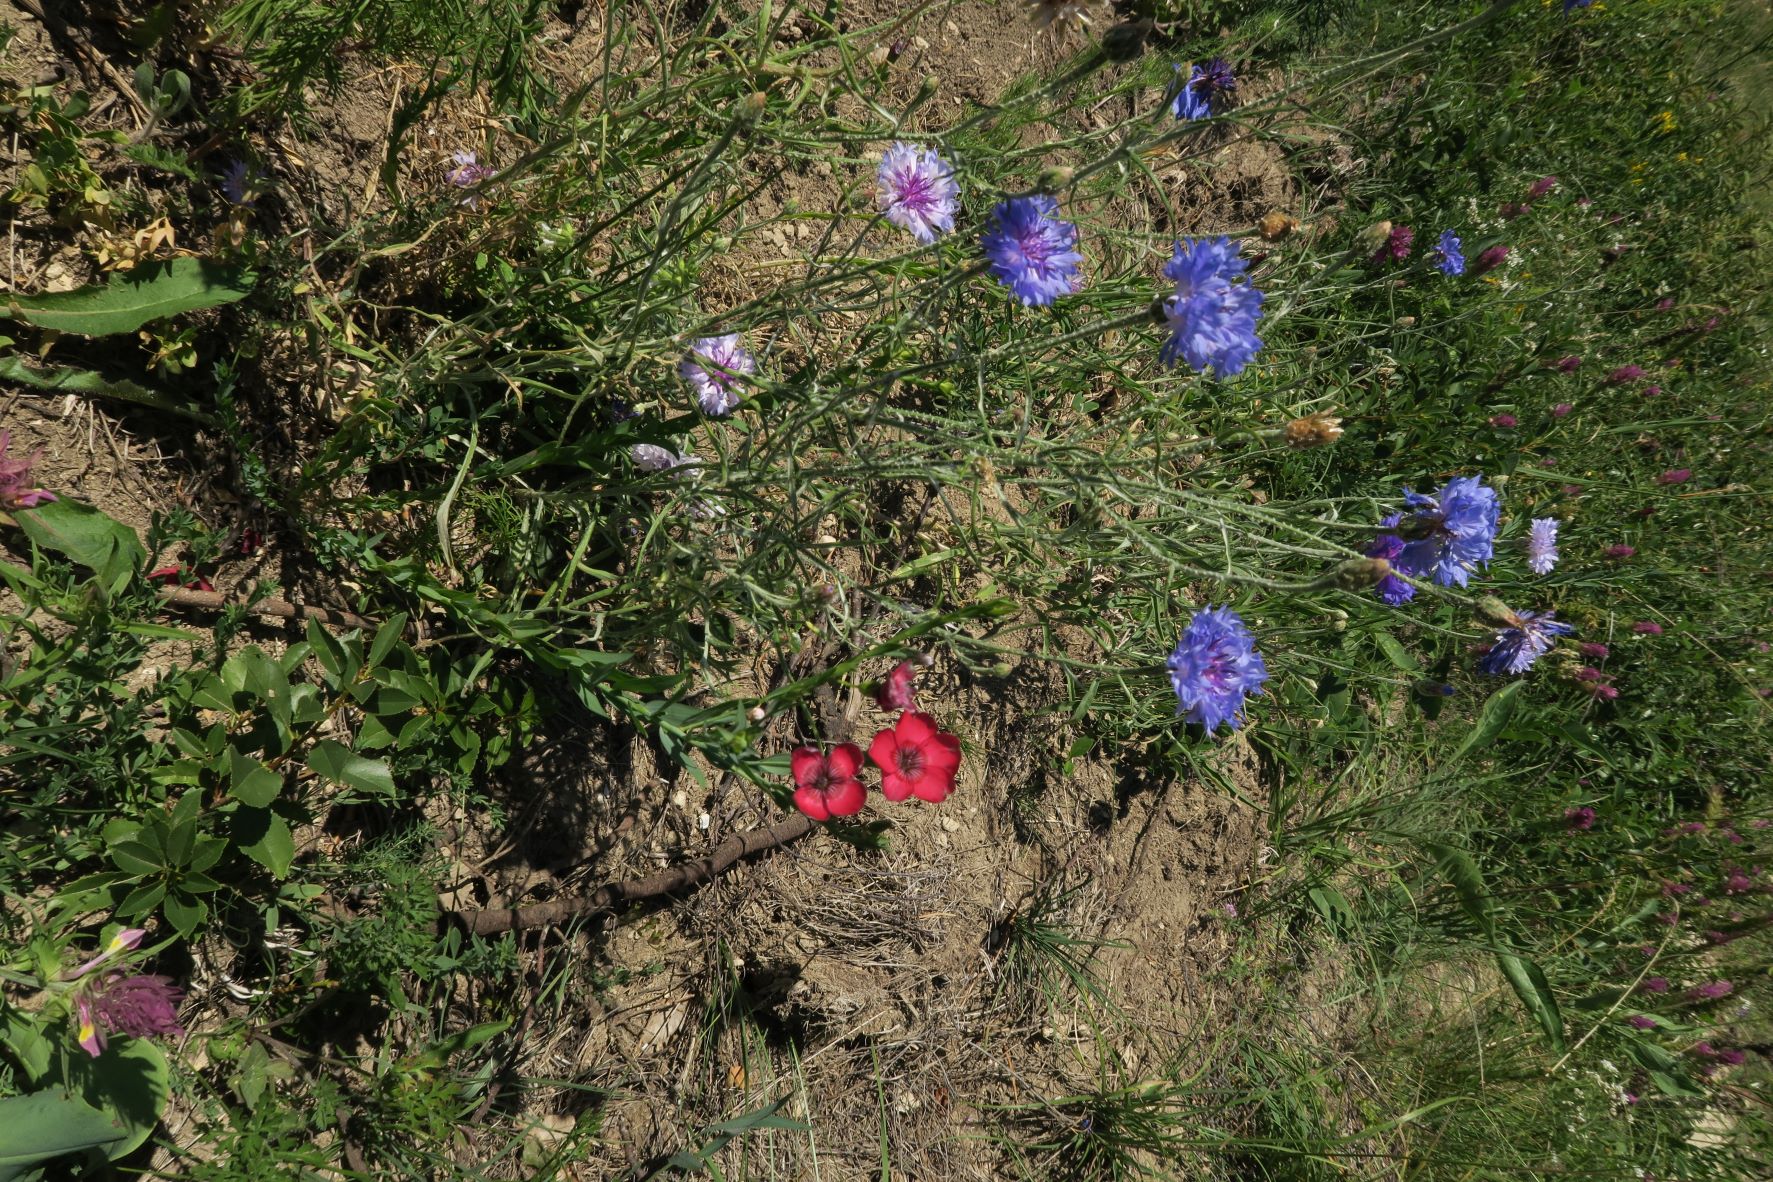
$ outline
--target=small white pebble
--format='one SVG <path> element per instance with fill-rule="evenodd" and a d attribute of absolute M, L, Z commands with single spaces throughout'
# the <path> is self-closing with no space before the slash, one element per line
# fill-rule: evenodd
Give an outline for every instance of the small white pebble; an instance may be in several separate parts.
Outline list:
<path fill-rule="evenodd" d="M 697 825 L 700 830 L 706 831 L 710 828 L 711 822 L 711 816 L 706 812 L 702 812 L 697 819 Z"/>

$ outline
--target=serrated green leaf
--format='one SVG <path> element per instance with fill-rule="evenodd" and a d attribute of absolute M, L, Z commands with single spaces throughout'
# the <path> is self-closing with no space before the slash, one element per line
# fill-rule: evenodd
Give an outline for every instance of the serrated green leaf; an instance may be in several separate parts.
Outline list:
<path fill-rule="evenodd" d="M 111 282 L 66 292 L 11 297 L 0 313 L 45 329 L 94 337 L 133 333 L 150 322 L 187 312 L 235 302 L 250 293 L 256 276 L 248 269 L 207 259 L 185 257 L 142 265 L 112 276 Z"/>

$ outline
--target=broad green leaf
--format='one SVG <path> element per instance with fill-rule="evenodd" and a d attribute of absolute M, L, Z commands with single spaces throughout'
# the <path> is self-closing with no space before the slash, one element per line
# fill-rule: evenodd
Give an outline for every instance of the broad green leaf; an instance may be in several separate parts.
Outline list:
<path fill-rule="evenodd" d="M 405 627 L 407 618 L 404 613 L 398 613 L 385 621 L 378 630 L 371 644 L 366 664 L 372 667 L 380 665 L 401 637 Z"/>
<path fill-rule="evenodd" d="M 126 379 L 111 379 L 90 371 L 63 367 L 42 367 L 31 365 L 19 354 L 0 355 L 0 377 L 41 389 L 97 396 L 148 407 L 205 423 L 213 422 L 213 416 L 193 403 L 142 386 Z"/>
<path fill-rule="evenodd" d="M 1453 762 L 1457 763 L 1473 751 L 1487 745 L 1495 739 L 1506 725 L 1514 712 L 1517 699 L 1524 683 L 1515 680 L 1506 685 L 1486 699 L 1476 723 L 1453 756 Z"/>
<path fill-rule="evenodd" d="M 264 808 L 242 808 L 235 813 L 232 822 L 232 831 L 235 843 L 240 850 L 280 879 L 287 875 L 295 854 L 293 837 L 286 821 L 274 811 Z"/>
<path fill-rule="evenodd" d="M 1393 635 L 1385 631 L 1379 631 L 1374 634 L 1375 641 L 1382 653 L 1400 671 L 1414 673 L 1419 671 L 1420 665 L 1416 660 Z"/>
<path fill-rule="evenodd" d="M 1425 844 L 1425 848 L 1435 857 L 1438 867 L 1454 888 L 1461 905 L 1487 936 L 1494 941 L 1496 933 L 1488 892 L 1480 870 L 1469 853 L 1455 847 L 1433 842 Z"/>
<path fill-rule="evenodd" d="M 178 894 L 168 894 L 162 903 L 162 912 L 177 931 L 181 937 L 189 938 L 203 922 L 207 916 L 208 908 L 201 900 Z"/>
<path fill-rule="evenodd" d="M 1565 1048 L 1563 1024 L 1557 1002 L 1542 971 L 1536 963 L 1511 953 L 1499 953 L 1498 960 L 1500 967 L 1521 1000 L 1545 1033 L 1554 1051 L 1561 1053 Z"/>
<path fill-rule="evenodd" d="M 247 805 L 257 808 L 263 808 L 271 804 L 282 791 L 284 784 L 283 777 L 266 766 L 260 761 L 231 748 L 230 753 L 231 771 L 229 795 Z"/>
<path fill-rule="evenodd" d="M 23 1071 L 26 1082 L 37 1084 L 49 1070 L 54 1054 L 53 1044 L 44 1035 L 34 1020 L 18 1009 L 7 1007 L 4 1014 L 4 1024 L 0 1026 L 0 1043 Z"/>
<path fill-rule="evenodd" d="M 128 1135 L 111 1117 L 72 1095 L 56 1090 L 0 1099 L 0 1182 L 12 1182 L 41 1165 L 68 1154 L 110 1145 Z"/>
<path fill-rule="evenodd" d="M 108 1116 L 120 1139 L 104 1148 L 107 1156 L 114 1161 L 132 1152 L 148 1140 L 160 1118 L 170 1093 L 170 1072 L 167 1060 L 161 1049 L 149 1040 L 117 1035 L 110 1037 L 105 1052 L 95 1059 L 81 1055 L 69 1058 L 69 1083 L 79 1088 L 85 1100 Z"/>
<path fill-rule="evenodd" d="M 310 751 L 306 762 L 308 767 L 322 777 L 374 795 L 389 798 L 394 796 L 396 789 L 390 770 L 384 761 L 370 759 L 355 753 L 333 740 L 323 740 Z"/>
<path fill-rule="evenodd" d="M 121 590 L 146 558 L 146 553 L 133 529 L 111 518 L 90 505 L 65 498 L 14 513 L 14 517 L 20 529 L 40 547 L 63 555 L 79 565 L 93 571 L 101 585 L 113 594 Z"/>
<path fill-rule="evenodd" d="M 142 264 L 126 272 L 113 274 L 109 283 L 59 293 L 11 297 L 0 313 L 45 329 L 94 337 L 132 333 L 151 322 L 182 313 L 238 301 L 250 292 L 256 277 L 250 270 L 206 259 L 183 257 L 164 262 Z"/>

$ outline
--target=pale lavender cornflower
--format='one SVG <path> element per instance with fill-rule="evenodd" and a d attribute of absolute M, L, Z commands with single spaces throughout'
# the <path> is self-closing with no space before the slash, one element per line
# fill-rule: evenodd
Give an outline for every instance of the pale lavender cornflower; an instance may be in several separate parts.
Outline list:
<path fill-rule="evenodd" d="M 28 487 L 28 478 L 31 470 L 41 454 L 41 449 L 22 459 L 8 459 L 7 454 L 10 444 L 10 432 L 0 428 L 0 510 L 8 511 L 34 507 L 45 502 L 58 500 L 53 494 L 41 489 Z"/>
<path fill-rule="evenodd" d="M 700 464 L 699 458 L 691 454 L 680 454 L 667 447 L 649 443 L 636 443 L 630 447 L 630 458 L 643 471 L 658 472 L 692 468 Z"/>
<path fill-rule="evenodd" d="M 1559 559 L 1557 540 L 1559 522 L 1554 518 L 1538 518 L 1532 520 L 1527 541 L 1527 567 L 1535 575 L 1549 574 Z"/>
<path fill-rule="evenodd" d="M 725 335 L 699 339 L 693 342 L 690 352 L 679 365 L 679 373 L 693 388 L 702 411 L 713 418 L 729 414 L 739 403 L 745 376 L 756 372 L 756 361 L 742 346 L 739 333 Z"/>
<path fill-rule="evenodd" d="M 981 246 L 994 276 L 1025 306 L 1050 306 L 1060 295 L 1071 294 L 1074 276 L 1084 257 L 1075 250 L 1079 236 L 1075 224 L 1058 218 L 1058 201 L 1049 194 L 1010 198 L 993 207 L 993 226 L 981 236 Z"/>
<path fill-rule="evenodd" d="M 445 178 L 454 187 L 466 189 L 473 188 L 494 175 L 495 169 L 479 163 L 476 152 L 469 150 L 458 150 L 452 154 L 453 167 L 446 171 Z M 478 209 L 478 195 L 471 193 L 461 199 L 460 204 L 465 208 Z"/>
<path fill-rule="evenodd" d="M 1176 284 L 1174 294 L 1163 302 L 1163 311 L 1172 334 L 1160 351 L 1160 360 L 1172 367 L 1181 358 L 1200 374 L 1212 369 L 1220 378 L 1240 374 L 1264 344 L 1254 331 L 1265 296 L 1249 282 L 1239 248 L 1224 237 L 1213 239 L 1181 239 L 1174 243 L 1173 257 L 1164 267 L 1164 276 Z"/>
<path fill-rule="evenodd" d="M 890 222 L 910 232 L 921 244 L 932 244 L 939 236 L 952 232 L 958 191 L 951 166 L 933 150 L 902 142 L 894 142 L 883 155 L 877 172 L 877 197 L 882 214 Z"/>
<path fill-rule="evenodd" d="M 1252 635 L 1238 613 L 1230 608 L 1209 607 L 1196 612 L 1166 664 L 1178 702 L 1178 714 L 1214 733 L 1226 721 L 1235 729 L 1242 725 L 1246 695 L 1259 692 L 1269 673 Z"/>
<path fill-rule="evenodd" d="M 1513 614 L 1512 622 L 1498 631 L 1489 650 L 1477 663 L 1480 671 L 1493 676 L 1523 673 L 1554 645 L 1556 638 L 1574 631 L 1573 625 L 1557 621 L 1552 612 L 1523 611 Z"/>

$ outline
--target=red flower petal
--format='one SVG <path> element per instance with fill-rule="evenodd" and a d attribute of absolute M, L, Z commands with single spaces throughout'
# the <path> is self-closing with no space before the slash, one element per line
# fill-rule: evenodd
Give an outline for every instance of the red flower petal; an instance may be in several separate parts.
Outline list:
<path fill-rule="evenodd" d="M 933 803 L 941 803 L 953 792 L 955 777 L 954 768 L 941 773 L 934 769 L 926 769 L 912 790 L 920 799 Z"/>
<path fill-rule="evenodd" d="M 795 805 L 803 814 L 816 821 L 827 821 L 833 813 L 829 806 L 827 793 L 805 786 L 796 789 L 793 796 Z"/>
<path fill-rule="evenodd" d="M 887 800 L 895 803 L 902 802 L 910 797 L 915 790 L 915 783 L 895 771 L 884 771 L 882 779 L 882 794 Z"/>
<path fill-rule="evenodd" d="M 804 746 L 794 749 L 791 755 L 791 768 L 793 778 L 797 785 L 805 786 L 813 782 L 824 769 L 826 761 L 825 756 L 815 748 Z"/>
<path fill-rule="evenodd" d="M 948 733 L 938 733 L 922 749 L 927 774 L 952 777 L 961 762 L 961 751 L 958 737 Z"/>
<path fill-rule="evenodd" d="M 899 744 L 897 735 L 892 728 L 884 728 L 877 733 L 872 740 L 868 752 L 868 758 L 880 768 L 883 773 L 890 776 L 897 774 L 897 753 Z"/>
<path fill-rule="evenodd" d="M 824 801 L 831 816 L 851 816 L 860 812 L 865 805 L 867 792 L 866 787 L 856 778 L 845 778 L 833 781 Z M 860 758 L 859 751 L 856 758 Z"/>
<path fill-rule="evenodd" d="M 834 747 L 829 754 L 827 761 L 832 779 L 853 778 L 863 765 L 863 753 L 854 743 L 843 743 Z"/>
<path fill-rule="evenodd" d="M 934 719 L 928 714 L 916 712 L 907 712 L 898 719 L 894 729 L 898 742 L 903 745 L 923 747 L 938 733 L 938 727 Z"/>

